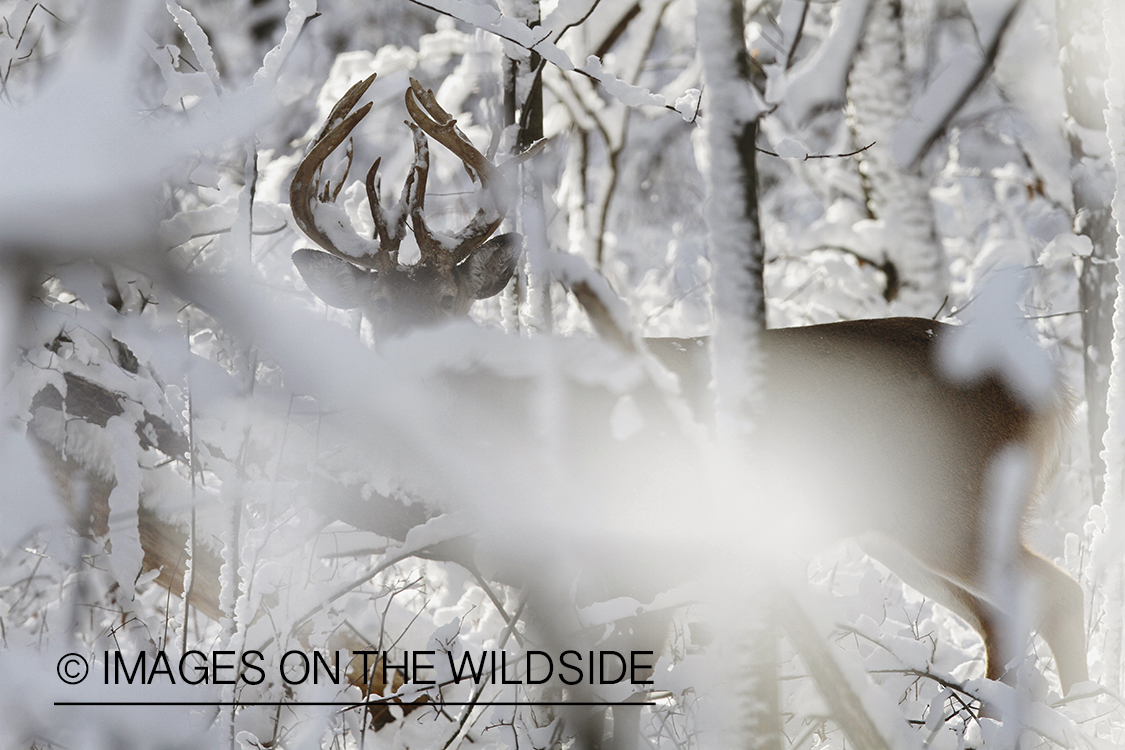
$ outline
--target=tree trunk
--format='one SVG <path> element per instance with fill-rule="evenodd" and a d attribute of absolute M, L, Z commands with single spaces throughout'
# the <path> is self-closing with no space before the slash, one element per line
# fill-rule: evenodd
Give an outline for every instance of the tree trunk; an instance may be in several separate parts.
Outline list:
<path fill-rule="evenodd" d="M 528 302 L 530 327 L 549 333 L 553 330 L 553 307 L 551 299 L 551 279 L 542 269 L 541 253 L 546 249 L 545 213 L 542 203 L 542 182 L 532 162 L 520 167 L 517 185 L 521 227 L 528 245 L 526 272 L 519 277 Z M 538 53 L 530 50 L 525 56 L 504 58 L 504 98 L 505 126 L 518 124 L 515 152 L 520 154 L 543 136 L 542 58 Z M 501 2 L 501 8 L 506 16 L 515 18 L 532 28 L 540 26 L 540 10 L 538 0 L 526 2 Z"/>
<path fill-rule="evenodd" d="M 1089 238 L 1092 244 L 1091 255 L 1083 259 L 1079 280 L 1079 302 L 1082 313 L 1082 324 L 1085 394 L 1088 407 L 1087 437 L 1091 459 L 1091 485 L 1094 502 L 1102 502 L 1106 464 L 1101 455 L 1107 423 L 1107 393 L 1113 332 L 1112 315 L 1117 286 L 1116 253 L 1117 234 L 1110 203 L 1113 192 L 1113 169 L 1103 154 L 1086 153 L 1080 128 L 1086 131 L 1087 144 L 1090 135 L 1099 133 L 1106 128 L 1104 88 L 1094 83 L 1107 80 L 1108 66 L 1107 51 L 1102 27 L 1105 5 L 1101 0 L 1057 0 L 1058 37 L 1065 45 L 1060 56 L 1068 111 L 1074 123 L 1070 134 L 1073 193 L 1076 216 L 1075 231 Z"/>
<path fill-rule="evenodd" d="M 884 222 L 887 242 L 882 251 L 897 273 L 898 289 L 889 284 L 886 296 L 897 314 L 933 317 L 938 313 L 946 294 L 947 278 L 945 254 L 938 239 L 928 184 L 917 167 L 903 168 L 895 160 L 891 151 L 891 133 L 909 109 L 911 90 L 904 59 L 902 11 L 902 0 L 875 0 L 869 14 L 868 24 L 848 77 L 847 94 L 849 121 L 857 148 L 873 143 L 872 147 L 858 155 L 869 215 Z"/>
<path fill-rule="evenodd" d="M 1099 335 L 1109 335 L 1109 346 L 1098 351 L 1103 361 L 1109 357 L 1109 375 L 1105 380 L 1104 403 L 1100 416 L 1105 416 L 1104 447 L 1104 491 L 1101 499 L 1106 518 L 1105 531 L 1096 538 L 1094 549 L 1103 604 L 1105 638 L 1103 642 L 1104 684 L 1113 692 L 1120 692 L 1125 676 L 1125 625 L 1122 618 L 1122 608 L 1125 601 L 1125 488 L 1125 329 L 1125 286 L 1119 283 L 1125 276 L 1125 238 L 1122 234 L 1125 223 L 1125 66 L 1125 51 L 1120 48 L 1121 35 L 1125 32 L 1125 9 L 1117 2 L 1104 4 L 1104 38 L 1108 49 L 1105 122 L 1113 169 L 1112 213 L 1116 221 L 1106 221 L 1107 231 L 1116 234 L 1113 246 L 1106 242 L 1103 251 L 1114 250 L 1116 265 L 1107 258 L 1100 264 L 1090 261 L 1100 275 L 1097 298 L 1090 301 L 1098 310 Z M 1090 415 L 1094 414 L 1095 405 L 1090 403 Z M 1103 374 L 1104 367 L 1097 367 L 1097 374 Z M 1091 317 L 1091 308 L 1086 310 L 1086 319 Z"/>
<path fill-rule="evenodd" d="M 733 468 L 751 431 L 760 396 L 761 366 L 759 340 L 766 321 L 763 269 L 764 250 L 759 219 L 756 159 L 758 120 L 765 108 L 752 82 L 751 66 L 743 35 L 744 11 L 741 0 L 706 0 L 699 3 L 697 18 L 707 97 L 704 107 L 709 150 L 707 219 L 714 291 L 715 333 L 713 349 L 716 396 L 717 427 Z M 760 750 L 778 750 L 782 747 L 777 678 L 776 637 L 765 593 L 749 597 L 735 648 L 740 662 L 726 679 L 734 680 L 735 716 L 727 718 L 728 727 L 711 727 L 713 742 Z"/>

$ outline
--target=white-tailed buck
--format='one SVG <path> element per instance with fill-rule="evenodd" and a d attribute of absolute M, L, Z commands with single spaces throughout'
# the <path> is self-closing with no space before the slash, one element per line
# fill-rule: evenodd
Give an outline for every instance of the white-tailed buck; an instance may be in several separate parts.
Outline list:
<path fill-rule="evenodd" d="M 764 333 L 765 397 L 758 432 L 759 465 L 773 469 L 762 483 L 796 509 L 796 517 L 814 520 L 837 536 L 859 536 L 864 547 L 908 583 L 953 610 L 982 635 L 986 649 L 986 676 L 998 680 L 1024 644 L 1007 645 L 1007 614 L 990 593 L 987 573 L 991 551 L 988 509 L 992 463 L 1009 445 L 1023 446 L 1035 464 L 1022 509 L 1042 487 L 1067 419 L 1066 399 L 1059 394 L 1053 404 L 1032 406 L 1017 397 L 994 375 L 972 384 L 953 383 L 941 374 L 937 348 L 952 326 L 925 319 L 895 318 L 769 330 Z M 292 257 L 310 288 L 331 306 L 365 308 L 377 333 L 384 335 L 466 314 L 473 300 L 497 293 L 509 281 L 520 241 L 511 234 L 487 241 L 503 217 L 498 170 L 460 133 L 451 117 L 415 81 L 406 94 L 416 155 L 399 207 L 389 211 L 380 206 L 375 162 L 365 181 L 378 237 L 373 242 L 341 233 L 332 203 L 341 186 L 320 186 L 317 173 L 328 154 L 342 143 L 371 106 L 352 112 L 372 78 L 346 92 L 297 172 L 289 195 L 299 227 L 325 251 L 299 250 Z M 1015 552 L 1018 571 L 1034 584 L 1038 631 L 1053 650 L 1063 691 L 1087 678 L 1082 589 L 1069 575 L 1020 543 Z M 456 241 L 440 238 L 428 229 L 423 216 L 428 159 L 424 131 L 455 153 L 484 188 L 484 206 Z M 711 363 L 705 339 L 650 339 L 648 351 L 679 378 L 682 393 L 701 414 L 710 402 Z M 397 264 L 397 252 L 409 215 L 422 258 L 412 267 Z"/>
<path fill-rule="evenodd" d="M 406 104 L 413 121 L 408 123 L 414 136 L 415 158 L 397 205 L 389 209 L 382 206 L 377 172 L 381 162 L 377 158 L 366 175 L 365 184 L 376 236 L 368 241 L 351 234 L 332 214 L 315 208 L 334 201 L 348 173 L 337 186 L 319 185 L 318 173 L 325 159 L 346 139 L 371 108 L 371 103 L 351 112 L 373 81 L 374 75 L 354 85 L 334 107 L 325 126 L 295 174 L 290 186 L 290 200 L 294 218 L 301 230 L 324 250 L 300 249 L 292 257 L 310 289 L 330 306 L 346 309 L 363 307 L 378 340 L 413 328 L 467 315 L 472 302 L 499 294 L 514 272 L 520 245 L 510 234 L 488 240 L 504 218 L 505 193 L 497 170 L 456 127 L 455 120 L 438 105 L 432 94 L 413 81 L 406 94 Z M 429 229 L 424 214 L 429 161 L 427 134 L 458 156 L 471 177 L 482 185 L 482 205 L 470 223 L 454 236 L 444 236 Z M 399 265 L 399 250 L 409 218 L 420 253 L 417 263 Z"/>

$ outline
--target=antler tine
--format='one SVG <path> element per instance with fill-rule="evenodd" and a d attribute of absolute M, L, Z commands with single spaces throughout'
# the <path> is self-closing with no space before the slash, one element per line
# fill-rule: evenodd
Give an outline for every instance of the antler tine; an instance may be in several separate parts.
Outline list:
<path fill-rule="evenodd" d="M 405 98 L 407 109 L 411 117 L 421 130 L 444 146 L 459 158 L 472 179 L 480 182 L 484 193 L 491 196 L 492 206 L 481 206 L 472 220 L 458 235 L 458 241 L 451 249 L 449 262 L 456 264 L 465 258 L 494 232 L 503 219 L 506 192 L 500 172 L 468 139 L 456 125 L 456 120 L 438 104 L 432 90 L 425 89 L 412 77 Z M 422 223 L 415 218 L 415 232 L 420 244 L 425 240 L 433 246 L 442 245 L 426 228 L 424 237 L 417 234 Z M 420 180 L 419 194 L 424 193 L 424 180 Z"/>
<path fill-rule="evenodd" d="M 407 218 L 412 216 L 413 196 L 413 186 L 418 165 L 417 146 L 415 142 L 416 155 L 415 164 L 408 173 L 402 191 L 399 202 L 390 210 L 383 207 L 379 196 L 381 184 L 376 175 L 381 164 L 381 158 L 376 158 L 366 176 L 365 186 L 376 234 L 379 240 L 380 248 L 376 257 L 376 269 L 381 271 L 393 269 L 398 264 L 398 250 L 406 231 Z M 428 169 L 428 157 L 423 153 L 423 170 Z M 423 175 L 423 186 L 426 179 Z"/>
<path fill-rule="evenodd" d="M 403 203 L 408 209 L 413 226 L 413 230 L 423 263 L 440 268 L 448 268 L 463 258 L 456 258 L 433 232 L 429 228 L 425 219 L 425 194 L 428 181 L 429 159 L 429 146 L 424 131 L 413 122 L 405 121 L 411 131 L 415 153 L 415 159 L 403 190 Z"/>
<path fill-rule="evenodd" d="M 326 179 L 324 183 L 324 195 L 323 202 L 331 203 L 335 202 L 344 185 L 345 185 L 354 161 L 354 149 L 352 140 L 348 139 L 345 148 L 345 164 L 342 176 L 336 184 L 330 185 L 330 181 Z"/>
<path fill-rule="evenodd" d="M 320 141 L 326 134 L 343 120 L 366 92 L 376 78 L 376 73 L 354 84 L 349 89 L 332 108 L 324 126 L 315 140 Z"/>
<path fill-rule="evenodd" d="M 436 140 L 460 158 L 473 180 L 479 179 L 486 185 L 500 178 L 499 171 L 468 139 L 458 127 L 454 118 L 439 105 L 432 90 L 424 89 L 416 79 L 411 78 L 406 97 L 406 107 L 412 118 L 425 133 Z"/>
<path fill-rule="evenodd" d="M 405 216 L 404 212 L 399 212 L 400 216 L 396 219 L 390 216 L 382 207 L 379 196 L 381 184 L 376 175 L 381 164 L 381 157 L 377 157 L 374 161 L 365 178 L 365 187 L 375 231 L 375 236 L 379 241 L 379 250 L 376 256 L 376 268 L 380 271 L 390 270 L 397 265 L 398 248 L 404 234 Z"/>
<path fill-rule="evenodd" d="M 350 111 L 371 85 L 376 76 L 372 75 L 352 86 L 332 109 L 325 127 L 314 141 L 312 147 L 299 166 L 292 180 L 289 193 L 291 208 L 296 222 L 300 229 L 321 248 L 334 255 L 355 263 L 363 264 L 364 258 L 341 252 L 326 230 L 317 224 L 314 207 L 319 202 L 329 202 L 330 193 L 325 188 L 324 195 L 320 196 L 318 173 L 327 157 L 347 138 L 372 107 L 370 102 L 354 112 Z M 382 255 L 381 249 L 376 255 Z"/>

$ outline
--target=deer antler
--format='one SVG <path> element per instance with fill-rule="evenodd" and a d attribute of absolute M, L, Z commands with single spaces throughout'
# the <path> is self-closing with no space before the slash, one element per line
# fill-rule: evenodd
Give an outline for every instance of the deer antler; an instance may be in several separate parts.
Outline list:
<path fill-rule="evenodd" d="M 507 193 L 500 172 L 468 139 L 456 124 L 456 120 L 438 104 L 432 90 L 424 88 L 412 77 L 405 98 L 406 107 L 414 123 L 408 123 L 414 132 L 416 144 L 421 136 L 419 129 L 445 147 L 460 159 L 471 179 L 481 184 L 483 194 L 492 198 L 491 204 L 482 204 L 469 224 L 453 238 L 438 237 L 427 227 L 423 215 L 426 170 L 420 171 L 416 182 L 417 195 L 412 207 L 414 230 L 423 258 L 436 263 L 454 265 L 462 261 L 494 232 L 504 218 Z"/>
<path fill-rule="evenodd" d="M 325 125 L 296 171 L 290 186 L 290 202 L 295 221 L 303 232 L 318 245 L 329 253 L 360 266 L 375 267 L 374 261 L 379 254 L 379 248 L 372 249 L 365 243 L 360 243 L 346 215 L 339 208 L 332 217 L 324 216 L 330 212 L 316 210 L 321 206 L 333 205 L 327 184 L 322 194 L 319 183 L 319 172 L 325 160 L 350 134 L 371 109 L 372 104 L 368 103 L 355 112 L 350 112 L 375 79 L 374 74 L 352 86 L 333 108 Z M 340 183 L 348 176 L 346 171 Z M 324 223 L 326 218 L 331 218 L 331 222 Z"/>
<path fill-rule="evenodd" d="M 375 79 L 374 74 L 352 86 L 333 108 L 325 125 L 297 170 L 290 187 L 290 202 L 294 217 L 301 230 L 326 252 L 362 268 L 386 271 L 398 266 L 398 250 L 410 218 L 421 253 L 420 264 L 448 270 L 464 260 L 496 230 L 504 216 L 502 179 L 499 172 L 456 126 L 456 120 L 437 103 L 433 93 L 412 79 L 406 94 L 406 105 L 413 122 L 406 121 L 412 132 L 415 158 L 397 205 L 388 209 L 381 204 L 378 171 L 382 159 L 376 159 L 365 177 L 365 187 L 375 228 L 376 244 L 357 236 L 346 214 L 333 203 L 341 185 L 320 187 L 320 173 L 325 160 L 350 134 L 371 109 L 371 103 L 351 112 Z M 428 134 L 460 158 L 471 178 L 482 186 L 482 205 L 467 226 L 453 236 L 438 235 L 429 228 L 424 217 L 429 160 Z M 350 153 L 342 184 L 352 164 Z"/>

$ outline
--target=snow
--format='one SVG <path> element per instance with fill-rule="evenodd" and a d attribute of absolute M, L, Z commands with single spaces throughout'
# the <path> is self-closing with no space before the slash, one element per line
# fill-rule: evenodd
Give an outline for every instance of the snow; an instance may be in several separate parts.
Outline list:
<path fill-rule="evenodd" d="M 654 106 L 663 107 L 667 104 L 664 97 L 637 86 L 622 81 L 611 73 L 602 69 L 601 61 L 596 57 L 591 55 L 582 67 L 575 69 L 596 79 L 605 89 L 612 96 L 627 107 Z"/>
<path fill-rule="evenodd" d="M 970 5 L 978 31 L 978 44 L 967 44 L 949 54 L 940 73 L 927 87 L 925 92 L 915 100 L 910 113 L 891 136 L 891 147 L 896 160 L 903 166 L 914 165 L 924 154 L 924 150 L 930 146 L 983 77 L 990 62 L 989 53 L 995 53 L 1004 31 L 1021 5 L 1021 0 L 978 0 Z"/>
<path fill-rule="evenodd" d="M 0 496 L 0 543 L 6 548 L 11 548 L 24 542 L 40 530 L 61 529 L 67 521 L 58 503 L 27 503 L 26 498 L 48 498 L 54 494 L 41 458 L 34 450 L 23 432 L 14 426 L 7 426 L 0 434 L 0 476 L 6 477 Z"/>
<path fill-rule="evenodd" d="M 972 305 L 965 309 L 962 315 L 965 325 L 955 328 L 942 340 L 939 361 L 945 373 L 954 381 L 972 384 L 989 375 L 999 376 L 1028 406 L 1049 407 L 1053 402 L 1057 384 L 1055 368 L 1021 315 L 1019 304 L 1025 292 L 1025 283 L 1017 269 L 1008 268 L 994 272 L 986 281 Z"/>
<path fill-rule="evenodd" d="M 1072 261 L 1076 258 L 1082 258 L 1090 256 L 1092 249 L 1092 244 L 1088 236 L 1065 233 L 1057 236 L 1049 242 L 1038 257 L 1037 262 L 1040 266 L 1051 267 L 1061 262 Z"/>
<path fill-rule="evenodd" d="M 167 0 L 167 7 L 170 13 L 195 53 L 202 69 L 201 73 L 205 75 L 216 91 L 221 91 L 220 75 L 214 59 L 214 55 L 206 35 L 193 15 L 173 0 Z"/>
<path fill-rule="evenodd" d="M 317 0 L 290 0 L 289 11 L 285 16 L 284 34 L 275 47 L 266 54 L 261 67 L 254 76 L 254 86 L 267 86 L 278 81 L 283 67 L 297 42 L 307 18 L 316 12 Z"/>
<path fill-rule="evenodd" d="M 790 72 L 783 83 L 770 91 L 777 98 L 770 101 L 785 101 L 795 121 L 804 122 L 819 110 L 842 103 L 851 59 L 861 40 L 873 0 L 842 0 L 836 9 L 832 31 L 815 52 Z"/>
<path fill-rule="evenodd" d="M 131 598 L 133 594 L 133 582 L 141 572 L 143 552 L 138 534 L 137 518 L 141 494 L 141 470 L 135 461 L 136 441 L 133 423 L 121 417 L 113 417 L 106 423 L 106 433 L 111 442 L 113 453 L 113 466 L 111 476 L 116 477 L 116 485 L 109 495 L 110 530 L 109 539 L 113 553 L 109 556 L 110 566 L 115 578 L 121 584 L 124 594 Z"/>
<path fill-rule="evenodd" d="M 790 138 L 786 138 L 776 145 L 776 152 L 782 159 L 804 159 L 808 157 L 809 151 L 800 143 Z"/>
<path fill-rule="evenodd" d="M 162 247 L 172 248 L 185 243 L 194 238 L 210 236 L 230 227 L 237 212 L 238 200 L 236 196 L 231 196 L 226 201 L 193 211 L 184 211 L 160 223 L 159 237 Z"/>
<path fill-rule="evenodd" d="M 1114 303 L 1112 357 L 1107 400 L 1108 426 L 1104 436 L 1102 457 L 1106 464 L 1105 487 L 1102 503 L 1106 511 L 1104 532 L 1094 539 L 1093 547 L 1099 576 L 1105 581 L 1106 611 L 1105 635 L 1106 683 L 1118 690 L 1125 681 L 1125 626 L 1121 606 L 1125 598 L 1125 573 L 1122 562 L 1125 549 L 1125 123 L 1125 91 L 1120 83 L 1125 69 L 1125 53 L 1120 42 L 1125 29 L 1125 13 L 1119 5 L 1107 4 L 1105 8 L 1105 32 L 1109 50 L 1110 66 L 1106 83 L 1107 108 L 1105 116 L 1115 178 L 1113 208 L 1117 231 L 1117 291 Z"/>
<path fill-rule="evenodd" d="M 732 634 L 758 581 L 743 559 L 759 552 L 767 570 L 782 568 L 867 711 L 897 747 L 1000 747 L 1012 730 L 975 714 L 979 698 L 1018 706 L 1029 741 L 1077 746 L 1119 743 L 1123 733 L 1113 700 L 1091 681 L 1062 703 L 1047 651 L 1032 649 L 1018 694 L 983 680 L 982 641 L 967 625 L 846 544 L 791 561 L 818 533 L 808 518 L 759 512 L 748 474 L 712 475 L 720 447 L 658 363 L 620 350 L 643 349 L 642 331 L 671 335 L 742 334 L 730 300 L 746 294 L 736 271 L 752 230 L 739 221 L 729 139 L 768 108 L 730 74 L 730 33 L 716 18 L 726 5 L 646 2 L 605 54 L 593 55 L 630 4 L 606 0 L 579 25 L 591 3 L 520 3 L 519 18 L 485 3 L 433 0 L 450 19 L 416 4 L 263 3 L 249 21 L 235 3 L 149 3 L 150 15 L 90 17 L 75 0 L 44 5 L 0 2 L 4 108 L 0 115 L 0 350 L 4 358 L 0 439 L 0 673 L 22 678 L 0 688 L 4 745 L 156 746 L 173 733 L 189 745 L 431 747 L 580 745 L 573 723 L 526 706 L 466 709 L 463 728 L 438 711 L 402 712 L 376 731 L 363 711 L 247 705 L 204 717 L 187 709 L 61 708 L 50 703 L 73 696 L 52 671 L 64 652 L 259 648 L 272 669 L 286 649 L 388 649 L 395 663 L 408 651 L 448 646 L 458 653 L 544 639 L 585 648 L 605 633 L 626 643 L 636 615 L 670 617 L 672 637 L 660 657 L 654 705 L 642 709 L 644 742 L 655 749 L 701 744 L 719 702 L 714 665 L 740 646 Z M 286 190 L 303 148 L 345 88 L 376 71 L 371 112 L 353 137 L 355 164 L 339 204 L 316 210 L 343 252 L 358 257 L 373 252 L 361 175 L 377 156 L 388 185 L 398 185 L 414 159 L 401 99 L 408 75 L 430 86 L 477 143 L 504 148 L 500 36 L 544 54 L 547 138 L 529 163 L 544 184 L 535 227 L 535 310 L 516 291 L 475 307 L 475 319 L 366 346 L 360 313 L 325 309 L 302 286 L 289 254 L 308 242 L 294 231 Z M 1055 371 L 1074 382 L 1081 337 L 1075 266 L 1092 252 L 1067 198 L 1074 186 L 1064 133 L 1091 145 L 1099 134 L 1064 125 L 1057 91 L 1042 100 L 1007 84 L 1053 29 L 1048 6 L 1029 2 L 1004 42 L 1021 48 L 1004 77 L 996 72 L 917 169 L 911 206 L 933 211 L 932 239 L 942 276 L 935 305 L 962 321 L 943 360 L 957 377 L 1001 376 L 1036 406 L 1057 408 Z M 885 299 L 883 263 L 920 216 L 866 199 L 883 172 L 858 171 L 856 158 L 805 158 L 853 151 L 841 103 L 869 4 L 782 2 L 780 22 L 756 13 L 752 33 L 777 111 L 764 117 L 758 162 L 770 324 L 885 316 L 899 308 Z M 1090 508 L 1081 443 L 1063 452 L 1060 478 L 1028 532 L 1087 586 L 1092 677 L 1109 685 L 1119 661 L 1120 502 Z M 202 550 L 222 549 L 230 559 L 222 624 L 183 607 L 142 568 L 138 511 L 156 511 L 182 530 L 194 510 Z M 967 24 L 922 2 L 903 5 L 904 91 L 931 89 L 964 53 Z M 778 640 L 785 736 L 826 748 L 845 744 L 802 660 Z M 273 679 L 259 686 L 201 686 L 186 693 L 90 684 L 94 699 L 358 700 L 356 686 L 287 688 Z M 109 540 L 76 539 L 66 505 L 50 500 L 61 454 L 76 466 L 68 489 L 80 503 L 93 478 L 112 478 Z M 477 206 L 458 162 L 436 153 L 427 205 L 440 226 L 460 226 Z M 589 339 L 589 323 L 564 287 L 587 286 L 625 337 L 621 347 Z M 77 377 L 114 405 L 103 426 L 56 407 Z M 1005 3 L 969 3 L 983 46 L 1003 28 Z M 954 101 L 945 83 L 916 102 L 918 122 L 933 124 Z M 886 95 L 868 98 L 889 133 L 915 105 Z M 718 355 L 724 398 L 753 384 Z M 508 688 L 481 697 L 539 701 L 538 687 Z M 353 499 L 367 531 L 354 529 L 332 509 Z M 1028 87 L 1060 86 L 1050 55 Z M 193 437 L 194 456 L 141 447 Z M 706 175 L 716 247 L 708 258 L 704 224 Z M 214 580 L 203 553 L 192 564 L 197 587 Z M 1110 453 L 1109 495 L 1120 494 L 1120 461 Z M 1019 497 L 1015 480 L 997 480 L 997 494 Z M 529 30 L 520 18 L 542 10 L 545 25 Z M 737 615 L 721 629 L 720 599 Z M 1105 147 L 1076 168 L 1097 169 Z M 515 634 L 504 618 L 524 608 Z M 1060 344 L 1054 365 L 1041 341 Z M 446 700 L 473 698 L 448 685 Z M 875 186 L 906 196 L 898 181 Z"/>
<path fill-rule="evenodd" d="M 685 121 L 691 122 L 698 115 L 701 92 L 696 87 L 688 90 L 674 101 L 674 108 L 684 117 Z"/>

